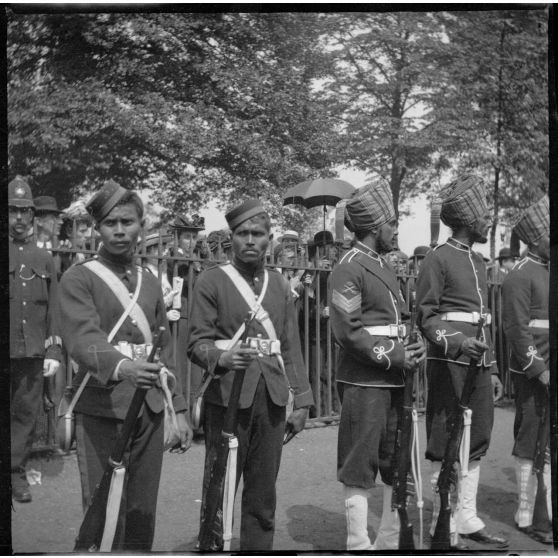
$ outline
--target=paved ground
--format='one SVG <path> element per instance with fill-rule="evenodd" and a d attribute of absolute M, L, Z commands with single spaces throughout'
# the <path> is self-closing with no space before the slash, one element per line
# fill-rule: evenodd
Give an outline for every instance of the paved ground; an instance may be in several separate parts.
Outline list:
<path fill-rule="evenodd" d="M 337 426 L 308 429 L 285 447 L 278 483 L 278 502 L 275 550 L 313 553 L 344 550 L 346 531 L 340 485 L 335 479 Z M 74 454 L 34 462 L 30 466 L 42 472 L 42 484 L 32 486 L 33 502 L 29 504 L 16 504 L 12 516 L 12 545 L 14 553 L 68 553 L 72 551 L 74 540 L 82 518 L 77 465 Z M 194 553 L 197 533 L 204 443 L 198 443 L 184 455 L 166 454 L 158 504 L 158 519 L 154 547 L 154 552 Z M 479 496 L 479 511 L 490 530 L 506 534 L 511 542 L 509 553 L 550 555 L 554 553 L 552 547 L 541 545 L 514 529 L 513 520 L 515 501 L 515 477 L 511 450 L 513 411 L 509 408 L 497 408 L 491 451 L 483 463 Z M 381 511 L 381 487 L 377 487 L 370 499 L 369 527 L 372 537 L 378 525 Z M 428 462 L 422 465 L 425 504 L 423 532 L 427 533 L 432 507 L 432 497 L 428 485 Z M 416 535 L 419 526 L 417 510 L 413 503 L 410 509 Z M 238 523 L 234 528 L 233 550 L 238 547 Z M 424 424 L 421 416 L 422 449 L 424 447 Z M 473 544 L 471 550 L 480 551 L 484 549 Z"/>

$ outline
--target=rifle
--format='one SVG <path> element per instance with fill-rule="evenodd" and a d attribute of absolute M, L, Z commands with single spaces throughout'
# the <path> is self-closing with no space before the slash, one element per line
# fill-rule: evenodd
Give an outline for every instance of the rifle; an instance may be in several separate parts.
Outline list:
<path fill-rule="evenodd" d="M 460 447 L 466 423 L 463 419 L 470 415 L 469 402 L 472 393 L 477 372 L 478 359 L 471 357 L 461 396 L 458 402 L 453 418 L 453 422 L 447 443 L 436 487 L 440 497 L 440 510 L 431 544 L 431 549 L 438 550 L 446 550 L 450 548 L 450 519 L 451 515 L 450 492 L 452 486 L 456 486 L 458 481 L 455 471 L 455 467 L 459 460 Z M 481 338 L 484 320 L 482 316 L 479 320 L 476 336 L 477 341 Z"/>
<path fill-rule="evenodd" d="M 121 492 L 125 471 L 122 459 L 140 410 L 146 396 L 147 389 L 137 388 L 134 393 L 133 397 L 124 420 L 122 430 L 112 450 L 100 482 L 96 487 L 91 501 L 87 509 L 76 540 L 74 551 L 100 552 L 111 552 L 120 506 L 120 497 L 113 508 L 109 499 L 111 491 L 117 494 L 117 489 Z M 146 362 L 153 362 L 157 351 L 162 343 L 162 334 L 166 328 L 161 326 Z"/>
<path fill-rule="evenodd" d="M 406 372 L 403 393 L 402 410 L 398 417 L 394 456 L 392 462 L 392 510 L 397 509 L 400 521 L 399 543 L 398 548 L 402 550 L 414 550 L 413 527 L 409 520 L 407 511 L 408 479 L 411 467 L 412 455 L 413 429 L 413 391 L 415 367 Z M 409 342 L 414 343 L 420 339 L 416 326 L 416 311 L 414 303 L 414 292 L 411 292 L 411 314 Z"/>
<path fill-rule="evenodd" d="M 544 479 L 544 471 L 546 452 L 548 441 L 548 426 L 547 415 L 549 403 L 549 395 L 548 386 L 541 384 L 538 380 L 534 380 L 539 384 L 540 393 L 542 394 L 541 400 L 541 412 L 533 464 L 533 474 L 536 474 L 537 482 L 537 488 L 534 506 L 532 522 L 533 528 L 538 531 L 547 531 L 551 529 L 551 522 L 548 511 L 547 502 L 547 489 Z"/>
<path fill-rule="evenodd" d="M 231 392 L 224 420 L 221 443 L 217 448 L 215 458 L 212 462 L 209 474 L 209 482 L 201 515 L 200 529 L 198 540 L 200 551 L 211 551 L 220 550 L 221 544 L 220 539 L 223 539 L 223 548 L 230 544 L 232 525 L 232 505 L 230 510 L 226 510 L 228 503 L 233 504 L 236 485 L 236 449 L 239 445 L 235 434 L 237 419 L 238 405 L 244 378 L 245 370 L 235 370 Z M 256 315 L 251 311 L 244 322 L 245 326 L 241 339 L 242 344 L 246 343 L 250 323 Z M 223 534 L 223 525 L 225 525 L 225 531 Z"/>

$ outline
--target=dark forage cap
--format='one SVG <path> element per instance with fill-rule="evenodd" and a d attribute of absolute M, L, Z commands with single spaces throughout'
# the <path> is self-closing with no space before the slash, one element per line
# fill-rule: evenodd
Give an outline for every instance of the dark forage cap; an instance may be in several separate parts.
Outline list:
<path fill-rule="evenodd" d="M 8 183 L 8 206 L 25 207 L 35 208 L 31 189 L 27 182 L 19 177 L 17 177 Z"/>
<path fill-rule="evenodd" d="M 471 226 L 489 212 L 486 195 L 486 187 L 484 181 L 478 176 L 471 174 L 464 174 L 458 178 L 441 190 L 439 195 L 442 203 L 441 210 L 441 219 L 444 224 L 449 227 L 466 226 Z"/>
<path fill-rule="evenodd" d="M 513 226 L 513 230 L 517 235 L 521 241 L 528 245 L 536 242 L 545 234 L 549 234 L 550 229 L 549 196 L 546 194 L 535 203 L 530 206 L 518 217 Z"/>
<path fill-rule="evenodd" d="M 203 217 L 197 214 L 193 214 L 191 217 L 184 214 L 182 215 L 177 215 L 173 222 L 170 226 L 175 229 L 195 231 L 205 230 L 205 221 Z"/>
<path fill-rule="evenodd" d="M 58 209 L 57 203 L 55 198 L 51 196 L 40 196 L 36 198 L 35 197 L 34 202 L 36 210 L 36 214 L 39 215 L 43 213 L 53 213 L 60 214 L 64 212 Z"/>
<path fill-rule="evenodd" d="M 110 212 L 128 192 L 128 191 L 113 180 L 107 180 L 100 190 L 90 199 L 86 205 L 86 209 L 96 222 L 98 223 L 104 219 Z"/>
<path fill-rule="evenodd" d="M 387 182 L 380 180 L 376 180 L 353 192 L 345 206 L 345 225 L 351 232 L 375 229 L 386 223 L 393 221 L 396 217 L 391 190 Z"/>
<path fill-rule="evenodd" d="M 224 215 L 231 231 L 247 220 L 261 213 L 266 213 L 265 209 L 259 199 L 249 199 L 230 210 L 230 211 Z"/>

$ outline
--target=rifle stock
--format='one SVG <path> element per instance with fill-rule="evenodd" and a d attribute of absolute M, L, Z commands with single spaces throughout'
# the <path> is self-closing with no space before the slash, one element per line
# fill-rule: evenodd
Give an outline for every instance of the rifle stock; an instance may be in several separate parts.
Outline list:
<path fill-rule="evenodd" d="M 440 509 L 433 537 L 431 543 L 431 550 L 448 550 L 451 545 L 450 521 L 451 515 L 450 491 L 452 486 L 456 485 L 458 481 L 454 465 L 459 461 L 459 451 L 464 429 L 463 412 L 467 409 L 474 385 L 478 364 L 478 359 L 471 358 L 461 396 L 453 417 L 453 423 L 447 443 L 437 483 L 437 488 L 440 498 Z M 485 318 L 480 317 L 475 339 L 480 339 Z"/>
<path fill-rule="evenodd" d="M 411 463 L 411 448 L 413 433 L 413 421 L 412 417 L 413 407 L 413 392 L 415 368 L 406 372 L 403 394 L 402 410 L 398 420 L 394 455 L 392 465 L 392 482 L 393 488 L 392 509 L 397 509 L 400 521 L 399 544 L 399 550 L 414 550 L 413 526 L 409 520 L 407 511 L 408 479 Z M 409 338 L 410 344 L 418 341 L 419 337 L 416 328 L 416 314 L 414 302 L 414 293 L 411 293 L 411 330 Z"/>
<path fill-rule="evenodd" d="M 541 413 L 537 437 L 535 453 L 533 463 L 533 473 L 536 474 L 537 482 L 537 488 L 532 521 L 533 528 L 539 531 L 546 531 L 550 530 L 552 526 L 547 507 L 547 489 L 544 479 L 545 453 L 548 441 L 548 429 L 547 418 L 549 399 L 548 388 L 537 381 L 539 383 L 538 387 L 542 395 L 540 404 L 541 408 Z"/>
<path fill-rule="evenodd" d="M 147 389 L 137 388 L 134 394 L 126 415 L 121 432 L 112 450 L 100 482 L 96 487 L 91 501 L 87 509 L 76 540 L 74 551 L 95 552 L 99 550 L 105 529 L 107 506 L 113 473 L 115 469 L 122 466 L 121 462 L 133 428 L 146 395 Z M 162 342 L 162 334 L 165 328 L 161 327 L 146 362 L 153 362 L 156 353 Z"/>
<path fill-rule="evenodd" d="M 198 541 L 200 551 L 217 551 L 222 549 L 222 533 L 223 529 L 222 522 L 222 505 L 229 447 L 228 442 L 234 435 L 237 420 L 238 404 L 244 378 L 245 370 L 235 370 L 229 401 L 225 415 L 221 442 L 216 451 L 216 458 L 211 464 L 208 486 L 202 511 Z M 249 325 L 254 316 L 250 315 L 245 321 L 245 327 L 241 343 L 245 343 L 248 336 Z"/>

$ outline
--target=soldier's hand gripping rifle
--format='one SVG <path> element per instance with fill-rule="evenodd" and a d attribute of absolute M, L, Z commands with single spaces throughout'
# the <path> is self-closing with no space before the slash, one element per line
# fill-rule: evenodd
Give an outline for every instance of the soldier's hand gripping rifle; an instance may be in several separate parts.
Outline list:
<path fill-rule="evenodd" d="M 215 458 L 212 462 L 209 477 L 209 482 L 202 510 L 198 542 L 200 551 L 213 551 L 220 550 L 222 537 L 223 543 L 223 550 L 229 550 L 232 531 L 232 511 L 236 486 L 236 454 L 238 443 L 235 433 L 237 420 L 238 405 L 245 373 L 245 369 L 235 370 L 228 404 L 224 419 L 221 442 L 217 449 Z M 245 327 L 240 342 L 245 345 L 248 335 L 249 326 L 255 315 L 251 311 L 244 323 Z"/>
<path fill-rule="evenodd" d="M 458 481 L 456 468 L 460 458 L 460 448 L 465 428 L 465 419 L 470 420 L 471 412 L 468 407 L 478 371 L 478 359 L 471 357 L 461 396 L 453 416 L 453 422 L 445 450 L 437 483 L 437 491 L 440 497 L 440 510 L 431 544 L 431 550 L 446 550 L 450 548 L 451 544 L 450 522 L 451 512 L 450 494 L 451 488 L 457 486 Z M 482 316 L 479 321 L 476 336 L 477 341 L 481 339 L 484 320 Z M 467 462 L 462 464 L 467 467 Z M 468 455 L 464 458 L 468 461 Z"/>
<path fill-rule="evenodd" d="M 537 395 L 540 395 L 539 403 L 541 411 L 534 458 L 533 463 L 533 474 L 536 474 L 537 482 L 537 488 L 534 506 L 532 522 L 533 530 L 544 532 L 549 531 L 552 527 L 547 505 L 547 493 L 548 487 L 546 487 L 544 477 L 544 471 L 548 441 L 549 441 L 549 422 L 547 418 L 549 403 L 549 395 L 548 386 L 541 383 L 537 380 L 533 380 L 537 382 Z"/>
<path fill-rule="evenodd" d="M 118 518 L 125 472 L 122 459 L 137 418 L 147 393 L 147 388 L 136 388 L 125 418 L 121 432 L 111 452 L 101 480 L 96 487 L 91 501 L 87 509 L 76 540 L 74 551 L 103 552 L 111 552 Z M 146 362 L 153 362 L 157 351 L 161 346 L 165 327 L 161 327 Z"/>
<path fill-rule="evenodd" d="M 410 476 L 413 457 L 413 445 L 418 451 L 418 446 L 414 446 L 413 440 L 416 433 L 414 427 L 416 423 L 416 412 L 413 408 L 413 390 L 416 365 L 406 372 L 403 394 L 402 410 L 398 417 L 394 454 L 392 464 L 392 510 L 397 510 L 400 521 L 399 544 L 398 549 L 403 550 L 414 550 L 413 527 L 408 517 L 407 508 L 409 476 Z M 409 345 L 420 341 L 420 336 L 416 327 L 416 310 L 414 302 L 414 292 L 411 292 L 411 312 Z M 417 489 L 417 495 L 421 492 Z M 421 481 L 417 479 L 417 484 Z"/>

